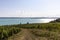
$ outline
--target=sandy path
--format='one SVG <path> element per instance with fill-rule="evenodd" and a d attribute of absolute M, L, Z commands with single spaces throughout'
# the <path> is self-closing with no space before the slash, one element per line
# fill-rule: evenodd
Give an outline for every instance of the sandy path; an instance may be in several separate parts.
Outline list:
<path fill-rule="evenodd" d="M 23 37 L 22 35 L 21 40 L 33 40 L 34 39 L 32 35 L 29 31 L 30 30 L 24 29 L 23 32 Z"/>
<path fill-rule="evenodd" d="M 16 35 L 12 36 L 14 37 L 9 38 L 9 40 L 48 40 L 46 38 L 38 37 L 31 33 L 32 32 L 28 29 L 22 29 L 22 31 Z"/>
<path fill-rule="evenodd" d="M 29 33 L 31 32 L 27 29 L 22 29 L 22 31 L 16 35 L 15 35 L 10 39 L 8 40 L 35 40 L 35 38 L 32 33 Z"/>

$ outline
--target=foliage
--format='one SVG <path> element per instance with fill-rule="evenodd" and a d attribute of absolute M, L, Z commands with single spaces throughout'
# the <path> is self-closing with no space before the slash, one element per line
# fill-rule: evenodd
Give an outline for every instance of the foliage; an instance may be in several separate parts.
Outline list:
<path fill-rule="evenodd" d="M 12 27 L 6 26 L 0 26 L 0 40 L 3 40 L 4 38 L 4 40 L 13 35 L 18 33 L 19 31 L 20 33 L 20 28 L 18 27 L 12 26 L 14 27 L 10 26 Z"/>

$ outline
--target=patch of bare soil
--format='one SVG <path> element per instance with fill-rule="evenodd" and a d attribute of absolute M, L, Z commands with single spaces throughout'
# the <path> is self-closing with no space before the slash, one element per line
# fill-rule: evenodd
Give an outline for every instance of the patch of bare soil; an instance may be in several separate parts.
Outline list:
<path fill-rule="evenodd" d="M 38 37 L 31 33 L 32 32 L 28 29 L 21 29 L 23 30 L 19 33 L 15 35 L 8 39 L 9 40 L 48 40 L 44 37 L 45 38 L 41 37 Z"/>

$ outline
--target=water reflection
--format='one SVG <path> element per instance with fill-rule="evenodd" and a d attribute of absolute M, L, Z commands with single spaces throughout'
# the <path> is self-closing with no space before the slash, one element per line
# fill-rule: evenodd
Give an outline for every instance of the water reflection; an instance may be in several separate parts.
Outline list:
<path fill-rule="evenodd" d="M 41 19 L 42 23 L 47 23 L 54 20 L 56 19 Z"/>

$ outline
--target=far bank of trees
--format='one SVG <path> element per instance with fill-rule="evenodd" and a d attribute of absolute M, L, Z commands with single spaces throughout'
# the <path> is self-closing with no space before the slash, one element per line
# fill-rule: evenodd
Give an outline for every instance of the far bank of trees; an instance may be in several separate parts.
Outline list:
<path fill-rule="evenodd" d="M 60 22 L 60 18 L 57 19 L 50 22 L 51 23 Z"/>

